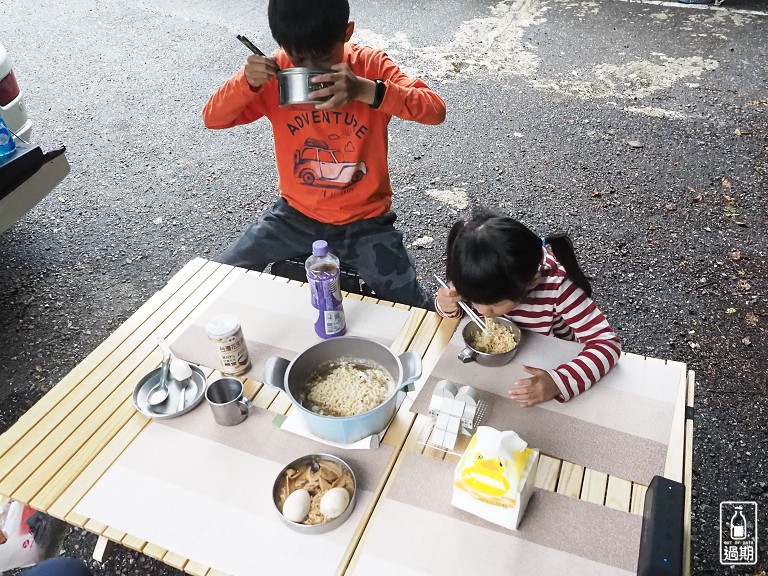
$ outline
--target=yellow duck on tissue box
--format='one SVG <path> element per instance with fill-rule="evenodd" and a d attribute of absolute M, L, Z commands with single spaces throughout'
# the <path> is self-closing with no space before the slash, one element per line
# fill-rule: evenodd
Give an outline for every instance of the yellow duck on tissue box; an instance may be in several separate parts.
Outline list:
<path fill-rule="evenodd" d="M 499 431 L 491 427 L 479 426 L 462 456 L 455 469 L 452 501 L 452 505 L 506 528 L 517 530 L 533 490 L 539 455 L 538 450 L 528 448 L 527 443 L 512 431 Z"/>

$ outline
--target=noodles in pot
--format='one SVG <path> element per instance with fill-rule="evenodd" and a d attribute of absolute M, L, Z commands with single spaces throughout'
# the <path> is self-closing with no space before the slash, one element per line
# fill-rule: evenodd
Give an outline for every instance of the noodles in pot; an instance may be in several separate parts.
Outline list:
<path fill-rule="evenodd" d="M 305 397 L 301 402 L 304 407 L 316 413 L 327 416 L 344 417 L 362 414 L 371 410 L 383 403 L 390 395 L 395 387 L 392 376 L 380 366 L 372 362 L 353 359 L 342 359 L 330 362 L 322 366 L 315 377 L 308 384 Z"/>

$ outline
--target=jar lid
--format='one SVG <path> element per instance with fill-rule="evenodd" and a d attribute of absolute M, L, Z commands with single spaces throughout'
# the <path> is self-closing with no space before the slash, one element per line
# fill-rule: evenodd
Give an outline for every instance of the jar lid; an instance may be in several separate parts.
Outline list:
<path fill-rule="evenodd" d="M 221 314 L 211 319 L 206 326 L 206 331 L 208 336 L 214 338 L 227 336 L 236 331 L 240 326 L 239 322 L 236 316 L 231 314 Z"/>

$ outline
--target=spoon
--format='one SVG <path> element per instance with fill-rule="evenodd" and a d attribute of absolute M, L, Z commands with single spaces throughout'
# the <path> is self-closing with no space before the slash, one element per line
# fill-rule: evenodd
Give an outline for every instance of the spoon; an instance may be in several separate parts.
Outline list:
<path fill-rule="evenodd" d="M 169 394 L 169 390 L 167 384 L 170 356 L 168 355 L 164 355 L 161 371 L 160 381 L 150 390 L 147 396 L 147 403 L 151 406 L 155 406 L 164 402 L 167 398 Z"/>
<path fill-rule="evenodd" d="M 157 336 L 158 344 L 164 353 L 166 355 L 170 356 L 170 372 L 173 378 L 180 383 L 188 380 L 192 375 L 192 369 L 188 363 L 175 356 L 168 345 L 162 337 Z"/>

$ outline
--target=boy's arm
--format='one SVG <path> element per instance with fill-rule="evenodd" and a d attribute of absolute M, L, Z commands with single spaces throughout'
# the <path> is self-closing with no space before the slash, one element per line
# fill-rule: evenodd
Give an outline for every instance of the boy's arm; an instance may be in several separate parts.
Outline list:
<path fill-rule="evenodd" d="M 221 129 L 249 123 L 258 119 L 264 115 L 264 110 L 261 95 L 264 90 L 264 86 L 254 90 L 248 83 L 244 74 L 245 70 L 241 69 L 220 87 L 216 91 L 209 99 L 205 105 L 202 113 L 205 126 L 212 129 Z"/>
<path fill-rule="evenodd" d="M 578 342 L 586 344 L 583 349 L 575 359 L 548 371 L 561 392 L 555 399 L 564 402 L 588 389 L 611 369 L 618 360 L 621 353 L 621 341 L 615 333 L 602 312 L 598 309 L 595 303 L 584 291 L 566 278 L 559 288 L 556 303 L 556 309 L 569 327 L 573 330 Z"/>
<path fill-rule="evenodd" d="M 412 120 L 423 124 L 436 125 L 442 123 L 446 116 L 446 105 L 442 98 L 432 90 L 421 79 L 408 77 L 385 53 L 379 60 L 378 67 L 373 70 L 371 79 L 381 78 L 386 86 L 385 94 L 378 110 L 405 120 Z"/>

